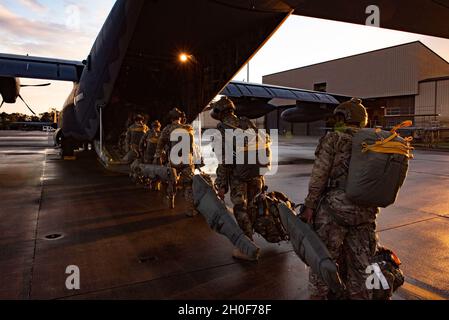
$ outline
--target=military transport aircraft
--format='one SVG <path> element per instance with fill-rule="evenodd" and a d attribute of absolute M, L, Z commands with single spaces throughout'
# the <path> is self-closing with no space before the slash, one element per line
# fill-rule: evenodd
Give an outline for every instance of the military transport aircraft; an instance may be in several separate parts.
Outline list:
<path fill-rule="evenodd" d="M 195 0 L 191 1 L 177 0 L 152 1 L 138 0 L 117 0 L 97 38 L 90 53 L 84 62 L 11 55 L 0 55 L 0 92 L 5 103 L 13 103 L 20 95 L 18 78 L 33 78 L 53 80 L 71 81 L 75 84 L 64 106 L 60 135 L 64 155 L 71 155 L 78 144 L 87 141 L 104 140 L 104 147 L 117 142 L 130 112 L 140 112 L 148 114 L 152 119 L 164 119 L 168 109 L 177 106 L 184 108 L 190 122 L 220 93 L 230 96 L 239 106 L 240 113 L 253 117 L 260 116 L 272 110 L 271 99 L 280 98 L 294 101 L 292 111 L 288 111 L 283 117 L 297 122 L 309 117 L 315 118 L 327 113 L 339 101 L 330 94 L 270 86 L 229 82 L 291 14 L 302 15 L 361 24 L 366 24 L 370 16 L 381 13 L 380 27 L 449 38 L 447 23 L 449 19 L 449 0 L 397 0 L 337 0 Z"/>

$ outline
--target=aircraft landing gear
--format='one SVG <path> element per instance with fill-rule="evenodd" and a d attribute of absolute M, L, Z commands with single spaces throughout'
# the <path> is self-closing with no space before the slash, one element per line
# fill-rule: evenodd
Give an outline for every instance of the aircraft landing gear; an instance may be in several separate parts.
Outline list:
<path fill-rule="evenodd" d="M 69 138 L 62 138 L 61 145 L 62 152 L 62 156 L 63 160 L 76 160 L 75 153 L 76 143 L 73 139 Z"/>

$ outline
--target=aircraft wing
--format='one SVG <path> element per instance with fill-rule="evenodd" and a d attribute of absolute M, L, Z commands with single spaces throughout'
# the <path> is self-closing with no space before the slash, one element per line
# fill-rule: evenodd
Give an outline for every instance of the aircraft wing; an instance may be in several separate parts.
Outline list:
<path fill-rule="evenodd" d="M 236 81 L 231 81 L 220 94 L 226 96 L 232 99 L 236 105 L 236 111 L 239 116 L 243 116 L 252 119 L 257 119 L 277 109 L 289 109 L 301 107 L 307 107 L 309 111 L 306 118 L 302 112 L 300 119 L 308 119 L 311 112 L 320 116 L 324 114 L 322 109 L 333 108 L 340 103 L 338 99 L 343 100 L 343 97 L 323 92 L 312 91 L 303 89 L 293 88 L 262 84 L 251 83 Z M 272 99 L 282 99 L 281 105 L 273 103 Z"/>
<path fill-rule="evenodd" d="M 236 81 L 231 81 L 223 91 L 221 94 L 232 98 L 256 98 L 272 100 L 273 99 L 283 99 L 295 101 L 306 102 L 321 104 L 339 104 L 339 101 L 332 95 L 327 93 L 294 88 L 285 87 L 270 85 L 251 83 Z"/>
<path fill-rule="evenodd" d="M 0 54 L 0 77 L 29 78 L 49 80 L 55 80 L 77 82 L 79 81 L 81 74 L 85 66 L 82 62 L 66 60 L 47 58 L 26 56 L 6 54 Z"/>

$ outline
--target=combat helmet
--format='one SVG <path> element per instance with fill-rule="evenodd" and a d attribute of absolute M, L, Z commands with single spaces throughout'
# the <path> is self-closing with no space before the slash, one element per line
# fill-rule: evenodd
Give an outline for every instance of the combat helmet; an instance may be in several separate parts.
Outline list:
<path fill-rule="evenodd" d="M 137 122 L 141 122 L 145 121 L 145 117 L 141 114 L 137 114 L 134 118 L 134 121 Z"/>
<path fill-rule="evenodd" d="M 176 108 L 172 109 L 169 113 L 170 120 L 175 120 L 179 119 L 183 117 L 183 113 L 180 109 Z"/>
<path fill-rule="evenodd" d="M 362 100 L 357 98 L 353 98 L 349 101 L 345 102 L 341 104 L 334 110 L 334 116 L 339 114 L 343 116 L 345 120 L 345 123 L 350 124 L 357 125 L 363 128 L 367 126 L 368 122 L 368 116 L 366 108 L 362 105 Z"/>
<path fill-rule="evenodd" d="M 151 127 L 154 128 L 159 128 L 160 130 L 161 126 L 161 123 L 157 120 L 156 120 L 152 122 Z"/>
<path fill-rule="evenodd" d="M 227 97 L 222 97 L 220 100 L 211 104 L 212 109 L 210 114 L 213 119 L 217 120 L 221 120 L 224 114 L 232 112 L 232 113 L 236 111 L 236 109 L 235 105 L 232 100 Z"/>

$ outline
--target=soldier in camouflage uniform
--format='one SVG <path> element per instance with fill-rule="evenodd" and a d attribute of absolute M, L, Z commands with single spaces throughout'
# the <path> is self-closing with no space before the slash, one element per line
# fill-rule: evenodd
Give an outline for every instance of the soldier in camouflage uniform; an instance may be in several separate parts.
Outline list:
<path fill-rule="evenodd" d="M 338 123 L 335 131 L 329 133 L 321 139 L 316 152 L 316 159 L 312 173 L 309 188 L 309 193 L 305 202 L 306 209 L 304 215 L 309 222 L 314 224 L 316 232 L 326 245 L 335 262 L 340 264 L 345 271 L 342 275 L 347 290 L 345 299 L 371 299 L 371 295 L 366 286 L 366 280 L 368 276 L 365 272 L 376 251 L 377 244 L 376 227 L 376 218 L 379 212 L 379 208 L 359 206 L 353 203 L 345 196 L 345 183 L 348 173 L 352 150 L 352 138 L 354 133 L 367 125 L 368 118 L 366 110 L 360 99 L 353 99 L 338 106 L 334 112 Z M 309 289 L 312 299 L 326 299 L 330 293 L 328 287 L 316 275 L 311 272 Z"/>
<path fill-rule="evenodd" d="M 177 107 L 171 111 L 169 115 L 172 122 L 162 131 L 156 150 L 154 163 L 161 165 L 165 153 L 168 158 L 170 158 L 170 153 L 172 148 L 177 142 L 171 142 L 171 135 L 175 130 L 179 130 L 189 137 L 190 151 L 187 156 L 188 160 L 187 163 L 176 164 L 168 159 L 168 165 L 176 169 L 179 179 L 179 184 L 184 188 L 184 196 L 188 206 L 186 216 L 193 217 L 199 213 L 194 209 L 192 187 L 194 172 L 193 156 L 194 140 L 194 131 L 192 126 L 181 123 L 183 114 Z"/>
<path fill-rule="evenodd" d="M 186 125 L 187 123 L 187 116 L 185 112 L 182 112 L 181 124 Z"/>
<path fill-rule="evenodd" d="M 135 118 L 135 122 L 128 129 L 126 136 L 126 143 L 129 147 L 129 151 L 123 159 L 124 162 L 129 163 L 133 162 L 136 159 L 141 157 L 140 150 L 140 143 L 143 136 L 147 133 L 149 129 L 144 123 L 145 118 L 141 115 L 137 115 Z"/>
<path fill-rule="evenodd" d="M 161 123 L 156 120 L 151 124 L 151 128 L 142 138 L 140 145 L 140 151 L 143 156 L 143 163 L 148 164 L 152 164 L 154 160 L 155 155 L 158 142 L 161 135 Z"/>
<path fill-rule="evenodd" d="M 235 217 L 240 227 L 249 239 L 253 240 L 253 226 L 257 212 L 257 207 L 254 200 L 263 190 L 264 184 L 264 176 L 258 175 L 246 178 L 238 174 L 239 170 L 238 166 L 245 166 L 245 164 L 225 164 L 225 131 L 231 129 L 233 130 L 238 129 L 246 130 L 251 129 L 257 129 L 253 123 L 248 119 L 244 118 L 238 118 L 235 114 L 236 109 L 234 103 L 229 99 L 224 97 L 212 105 L 211 117 L 220 121 L 217 127 L 220 132 L 223 141 L 222 146 L 223 149 L 221 155 L 222 160 L 217 169 L 217 177 L 215 183 L 216 188 L 220 197 L 224 200 L 226 193 L 231 192 L 231 200 L 234 206 L 233 211 Z M 249 260 L 253 261 L 254 259 L 246 255 L 236 248 L 232 255 L 238 259 Z"/>

